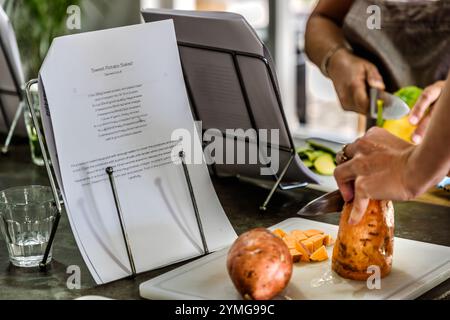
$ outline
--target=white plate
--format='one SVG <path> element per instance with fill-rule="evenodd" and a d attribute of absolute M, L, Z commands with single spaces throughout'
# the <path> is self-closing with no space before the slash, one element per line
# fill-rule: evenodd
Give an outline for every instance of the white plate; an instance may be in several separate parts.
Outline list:
<path fill-rule="evenodd" d="M 341 278 L 337 274 L 331 273 L 331 258 L 327 261 L 318 263 L 299 263 L 295 264 L 292 278 L 288 287 L 277 299 L 414 299 L 450 277 L 450 247 L 436 245 L 399 238 L 395 238 L 393 268 L 390 275 L 381 280 L 381 289 L 368 290 L 366 282 L 353 281 Z M 220 299 L 231 300 L 240 298 L 229 277 L 226 268 L 227 248 L 192 262 L 140 285 L 140 293 L 143 298 L 152 299 Z M 299 218 L 291 218 L 271 228 L 281 228 L 287 231 L 297 229 L 320 229 L 336 238 L 338 226 Z M 331 281 L 320 281 L 332 274 Z M 330 258 L 332 251 L 331 246 L 328 250 Z"/>

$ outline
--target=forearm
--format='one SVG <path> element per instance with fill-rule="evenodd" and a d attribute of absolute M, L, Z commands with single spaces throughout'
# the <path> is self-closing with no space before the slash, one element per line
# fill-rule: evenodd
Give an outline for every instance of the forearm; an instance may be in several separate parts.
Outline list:
<path fill-rule="evenodd" d="M 309 20 L 307 26 L 305 38 L 305 50 L 308 57 L 313 63 L 320 67 L 323 60 L 329 51 L 338 46 L 345 46 L 345 38 L 342 29 L 332 20 L 316 13 Z"/>
<path fill-rule="evenodd" d="M 408 169 L 406 175 L 409 180 L 409 188 L 414 196 L 424 193 L 431 187 L 440 181 L 450 170 L 450 129 L 449 125 L 450 115 L 450 81 L 447 81 L 446 85 L 442 93 L 441 97 L 436 103 L 432 118 L 423 141 L 421 144 L 415 147 L 408 160 Z"/>

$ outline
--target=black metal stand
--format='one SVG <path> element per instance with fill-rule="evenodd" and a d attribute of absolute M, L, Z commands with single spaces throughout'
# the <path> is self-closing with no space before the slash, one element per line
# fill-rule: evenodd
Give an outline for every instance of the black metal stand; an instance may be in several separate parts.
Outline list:
<path fill-rule="evenodd" d="M 0 46 L 7 65 L 7 68 L 12 78 L 15 90 L 12 91 L 10 90 L 0 88 L 0 113 L 4 120 L 6 127 L 9 128 L 7 136 L 3 146 L 2 145 L 1 152 L 4 154 L 8 153 L 9 147 L 16 127 L 21 114 L 22 114 L 24 107 L 24 100 L 21 87 L 14 71 L 12 63 L 9 56 L 6 51 L 4 43 L 0 36 Z M 8 117 L 2 98 L 3 95 L 16 96 L 19 98 L 19 105 L 16 112 L 13 120 L 11 122 Z"/>
<path fill-rule="evenodd" d="M 254 114 L 251 108 L 249 97 L 239 64 L 238 57 L 241 56 L 257 59 L 264 63 L 268 73 L 276 98 L 279 109 L 288 137 L 290 146 L 275 146 L 281 151 L 289 153 L 290 157 L 288 161 L 281 171 L 280 175 L 274 174 L 273 177 L 275 182 L 264 202 L 260 207 L 260 211 L 265 211 L 273 195 L 277 189 L 284 190 L 288 190 L 306 187 L 309 183 L 303 182 L 285 185 L 282 181 L 296 155 L 295 150 L 295 146 L 287 122 L 283 109 L 281 98 L 275 75 L 267 58 L 263 56 L 244 52 L 190 43 L 178 41 L 178 46 L 183 47 L 222 53 L 229 54 L 232 58 L 233 63 L 239 82 L 248 115 L 253 129 L 257 131 L 264 128 L 258 128 L 255 119 Z M 194 118 L 199 121 L 200 120 L 198 109 L 189 79 L 182 61 L 183 72 L 186 86 Z M 223 138 L 227 138 L 226 132 L 221 131 Z M 257 136 L 256 146 L 259 148 L 259 137 Z M 271 142 L 266 144 L 273 149 Z M 249 143 L 246 139 L 245 143 Z"/>
<path fill-rule="evenodd" d="M 130 264 L 131 269 L 132 277 L 136 277 L 136 269 L 134 260 L 128 235 L 125 226 L 122 212 L 118 196 L 114 176 L 114 171 L 112 167 L 106 168 L 106 173 L 108 174 L 111 187 L 117 212 L 122 234 L 126 248 L 128 257 Z"/>
<path fill-rule="evenodd" d="M 185 162 L 185 155 L 184 151 L 180 151 L 179 154 L 185 177 L 192 202 L 195 215 L 199 231 L 201 238 L 204 251 L 204 255 L 207 255 L 209 252 L 206 239 L 203 228 L 201 219 L 196 200 L 195 195 L 191 181 L 189 173 L 187 166 Z"/>
<path fill-rule="evenodd" d="M 33 99 L 31 93 L 31 87 L 39 82 L 35 79 L 30 81 L 26 85 L 26 91 L 27 103 L 32 116 L 33 125 L 35 126 L 39 144 L 42 150 L 42 154 L 53 195 L 56 208 L 55 220 L 52 227 L 48 243 L 46 247 L 43 259 L 40 264 L 40 269 L 45 270 L 47 265 L 50 252 L 60 220 L 62 212 L 62 204 L 57 187 L 57 181 L 52 170 L 51 161 L 48 154 L 40 124 L 33 106 Z M 135 277 L 137 273 L 128 234 L 125 225 L 119 198 L 117 191 L 113 167 L 107 167 L 105 171 L 108 176 L 120 225 L 122 234 L 126 248 L 131 270 L 131 276 Z M 182 150 L 179 155 L 192 202 L 195 215 L 205 255 L 209 253 L 206 239 L 194 192 L 187 166 L 184 160 L 185 155 Z"/>
<path fill-rule="evenodd" d="M 31 87 L 37 84 L 39 80 L 35 79 L 30 81 L 26 84 L 26 92 L 27 104 L 32 117 L 32 121 L 35 128 L 39 143 L 42 153 L 43 158 L 54 200 L 55 205 L 57 210 L 54 223 L 53 223 L 50 235 L 48 244 L 47 244 L 43 259 L 40 265 L 41 269 L 45 269 L 48 259 L 51 247 L 53 243 L 54 239 L 59 223 L 61 217 L 62 209 L 61 203 L 57 187 L 57 183 L 53 173 L 50 160 L 48 156 L 47 150 L 45 146 L 44 139 L 41 129 L 35 110 L 33 106 L 33 98 L 31 94 Z"/>

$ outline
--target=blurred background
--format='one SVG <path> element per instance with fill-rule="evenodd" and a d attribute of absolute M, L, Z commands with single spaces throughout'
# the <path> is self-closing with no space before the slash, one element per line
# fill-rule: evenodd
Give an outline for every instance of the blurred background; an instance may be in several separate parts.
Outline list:
<path fill-rule="evenodd" d="M 26 80 L 36 77 L 41 64 L 54 37 L 71 33 L 83 32 L 139 23 L 141 23 L 140 8 L 171 8 L 185 10 L 203 10 L 236 12 L 243 15 L 254 28 L 268 47 L 275 61 L 280 84 L 285 112 L 292 132 L 294 136 L 313 136 L 342 141 L 352 140 L 361 132 L 358 126 L 358 116 L 353 113 L 347 113 L 342 110 L 332 85 L 306 57 L 304 53 L 304 34 L 307 18 L 318 0 L 145 0 L 0 0 L 0 2 L 11 21 L 16 35 Z M 67 9 L 71 4 L 80 6 L 81 30 L 68 30 L 66 25 Z"/>

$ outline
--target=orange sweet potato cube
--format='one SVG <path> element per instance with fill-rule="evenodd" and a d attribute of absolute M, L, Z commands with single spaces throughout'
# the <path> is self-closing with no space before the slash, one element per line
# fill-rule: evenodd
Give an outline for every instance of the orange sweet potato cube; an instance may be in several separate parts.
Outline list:
<path fill-rule="evenodd" d="M 312 241 L 309 239 L 305 240 L 304 240 L 300 242 L 308 251 L 310 253 L 314 252 L 314 245 L 313 241 Z"/>
<path fill-rule="evenodd" d="M 324 234 L 324 232 L 319 230 L 311 229 L 309 230 L 304 231 L 304 233 L 308 238 L 314 236 L 318 234 Z"/>
<path fill-rule="evenodd" d="M 325 246 L 330 246 L 334 244 L 334 240 L 331 236 L 327 234 L 327 236 L 326 234 L 323 242 Z"/>
<path fill-rule="evenodd" d="M 314 252 L 310 257 L 311 260 L 314 261 L 318 262 L 323 261 L 328 259 L 328 254 L 326 249 L 325 246 L 322 246 Z"/>
<path fill-rule="evenodd" d="M 300 252 L 296 249 L 290 249 L 290 252 L 294 263 L 300 262 L 301 261 L 302 253 Z"/>
<path fill-rule="evenodd" d="M 272 233 L 276 236 L 282 239 L 285 235 L 286 237 L 286 232 L 281 229 L 275 229 Z"/>
<path fill-rule="evenodd" d="M 297 241 L 301 241 L 304 240 L 308 238 L 304 233 L 303 231 L 299 230 L 294 230 L 290 233 Z"/>
<path fill-rule="evenodd" d="M 321 247 L 324 243 L 325 236 L 321 234 L 318 234 L 308 239 L 310 241 L 313 243 L 313 248 L 312 252 L 315 251 Z"/>
<path fill-rule="evenodd" d="M 308 262 L 311 260 L 309 258 L 310 252 L 306 247 L 306 246 L 301 243 L 303 242 L 298 242 L 297 241 L 296 246 L 297 251 L 301 253 L 301 261 Z"/>
<path fill-rule="evenodd" d="M 289 249 L 295 249 L 296 247 L 296 239 L 292 236 L 288 234 L 281 239 L 285 242 L 285 243 Z"/>

